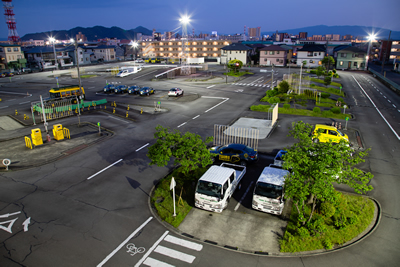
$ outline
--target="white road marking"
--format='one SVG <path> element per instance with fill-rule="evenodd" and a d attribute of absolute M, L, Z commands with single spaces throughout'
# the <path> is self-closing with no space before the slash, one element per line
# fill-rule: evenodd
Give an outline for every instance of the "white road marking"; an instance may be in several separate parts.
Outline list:
<path fill-rule="evenodd" d="M 392 103 L 390 102 L 392 101 L 388 100 L 389 103 Z"/>
<path fill-rule="evenodd" d="M 9 94 L 23 95 L 27 95 L 28 94 L 22 93 L 13 92 L 5 91 L 0 91 L 0 93 Z"/>
<path fill-rule="evenodd" d="M 385 98 L 386 100 L 386 96 L 382 96 Z"/>
<path fill-rule="evenodd" d="M 28 226 L 30 223 L 30 221 L 31 217 L 28 218 L 21 224 L 24 225 L 24 232 L 27 232 L 28 230 Z"/>
<path fill-rule="evenodd" d="M 169 232 L 170 231 L 166 231 L 153 245 L 139 261 L 135 264 L 135 267 L 139 267 L 143 262 L 150 254 L 158 245 L 165 237 Z"/>
<path fill-rule="evenodd" d="M 161 261 L 159 261 L 150 257 L 149 257 L 142 263 L 145 265 L 153 267 L 174 267 L 176 266 L 172 265 L 165 263 Z"/>
<path fill-rule="evenodd" d="M 199 117 L 201 115 L 198 115 L 192 118 L 193 120 Z"/>
<path fill-rule="evenodd" d="M 137 152 L 144 148 L 145 147 L 149 145 L 149 143 L 146 144 L 139 148 L 135 150 Z"/>
<path fill-rule="evenodd" d="M 11 100 L 6 100 L 9 101 L 13 101 L 17 99 L 9 99 Z"/>
<path fill-rule="evenodd" d="M 32 101 L 25 101 L 27 102 L 23 102 L 19 103 L 20 105 L 23 104 L 30 103 Z"/>
<path fill-rule="evenodd" d="M 131 239 L 143 228 L 151 221 L 153 217 L 149 217 L 149 218 L 126 239 L 112 252 L 100 263 L 96 266 L 98 267 L 102 266 L 116 253 Z"/>
<path fill-rule="evenodd" d="M 200 251 L 202 250 L 203 246 L 204 245 L 199 244 L 179 238 L 169 235 L 164 239 L 164 240 L 168 242 L 182 246 L 193 250 Z"/>
<path fill-rule="evenodd" d="M 391 105 L 395 108 L 397 107 L 393 104 Z"/>
<path fill-rule="evenodd" d="M 139 78 L 150 74 L 159 71 L 157 70 L 150 72 L 140 76 L 132 78 L 132 80 L 138 79 Z"/>
<path fill-rule="evenodd" d="M 124 159 L 121 159 L 117 161 L 107 167 L 96 173 L 88 178 L 86 179 L 88 180 L 92 179 L 94 177 L 104 171 L 118 163 L 122 161 Z"/>
<path fill-rule="evenodd" d="M 2 106 L 4 107 L 0 107 L 0 109 L 7 108 L 9 106 Z"/>
<path fill-rule="evenodd" d="M 210 111 L 211 110 L 220 105 L 229 100 L 229 98 L 226 98 L 225 100 L 216 105 L 205 111 L 206 112 Z"/>
<path fill-rule="evenodd" d="M 187 123 L 185 122 L 180 125 L 176 127 L 179 128 Z"/>
<path fill-rule="evenodd" d="M 192 263 L 194 261 L 195 257 L 191 255 L 175 250 L 159 245 L 154 251 L 160 254 L 183 261 L 188 263 Z"/>
<path fill-rule="evenodd" d="M 212 85 L 208 87 L 206 88 L 208 89 L 214 87 L 216 85 Z"/>
<path fill-rule="evenodd" d="M 121 119 L 116 118 L 112 116 L 107 116 L 109 117 L 123 122 L 128 123 L 130 123 Z"/>
<path fill-rule="evenodd" d="M 21 213 L 21 211 L 19 211 L 17 212 L 11 213 L 0 215 L 0 218 L 7 218 L 11 216 L 16 215 Z"/>
<path fill-rule="evenodd" d="M 353 78 L 359 86 L 363 92 L 367 97 L 373 105 L 382 118 L 386 123 L 395 135 L 396 136 L 399 141 L 400 139 L 400 137 L 395 131 L 389 123 L 385 118 L 378 108 L 377 108 L 375 104 L 365 91 L 362 87 L 358 82 L 354 76 L 352 75 Z"/>
<path fill-rule="evenodd" d="M 250 185 L 249 186 L 244 194 L 236 206 L 235 205 L 234 211 L 238 211 L 237 210 L 240 206 L 245 197 L 250 189 L 254 181 L 251 181 Z"/>

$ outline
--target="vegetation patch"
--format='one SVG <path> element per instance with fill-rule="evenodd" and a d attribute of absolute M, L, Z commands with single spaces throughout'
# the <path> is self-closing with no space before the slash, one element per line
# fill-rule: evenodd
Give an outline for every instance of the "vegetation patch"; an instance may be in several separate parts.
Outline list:
<path fill-rule="evenodd" d="M 225 75 L 237 77 L 241 77 L 241 76 L 249 74 L 250 75 L 251 75 L 255 74 L 247 71 L 243 71 L 237 72 L 229 71 L 231 72 L 222 73 Z"/>
<path fill-rule="evenodd" d="M 97 77 L 97 75 L 93 74 L 89 74 L 85 75 L 81 75 L 80 77 L 83 79 L 88 78 Z"/>

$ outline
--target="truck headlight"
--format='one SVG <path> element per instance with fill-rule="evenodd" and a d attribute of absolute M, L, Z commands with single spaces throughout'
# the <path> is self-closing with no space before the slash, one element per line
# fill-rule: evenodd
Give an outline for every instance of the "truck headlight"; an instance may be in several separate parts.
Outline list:
<path fill-rule="evenodd" d="M 221 204 L 217 204 L 213 206 L 214 208 L 219 209 L 221 208 Z"/>

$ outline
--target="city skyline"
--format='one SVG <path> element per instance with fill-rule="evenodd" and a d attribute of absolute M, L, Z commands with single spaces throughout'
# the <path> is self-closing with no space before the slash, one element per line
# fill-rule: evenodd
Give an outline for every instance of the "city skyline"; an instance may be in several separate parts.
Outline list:
<path fill-rule="evenodd" d="M 230 1 L 229 5 L 208 0 L 202 1 L 201 5 L 186 1 L 176 0 L 165 1 L 154 0 L 151 5 L 141 1 L 116 0 L 112 1 L 97 1 L 91 0 L 83 1 L 71 0 L 67 2 L 62 2 L 47 0 L 33 1 L 27 0 L 13 1 L 17 30 L 20 37 L 30 33 L 43 32 L 57 30 L 66 30 L 77 27 L 87 27 L 100 26 L 109 27 L 116 26 L 127 30 L 142 26 L 152 30 L 179 31 L 179 17 L 188 14 L 191 19 L 188 29 L 205 33 L 213 31 L 226 34 L 243 33 L 245 24 L 248 28 L 261 27 L 261 32 L 290 29 L 318 25 L 336 26 L 353 25 L 377 27 L 400 32 L 400 25 L 396 20 L 396 13 L 400 8 L 400 3 L 395 0 L 386 0 L 379 2 L 378 8 L 376 1 L 368 0 L 356 3 L 342 0 L 335 1 L 334 5 L 320 7 L 320 1 L 308 0 L 300 2 L 291 0 L 285 1 L 285 7 L 276 2 L 272 3 L 257 1 L 245 6 L 248 12 L 239 6 L 244 3 L 236 0 Z M 0 29 L 0 38 L 5 39 L 9 36 L 7 26 L 4 21 Z"/>

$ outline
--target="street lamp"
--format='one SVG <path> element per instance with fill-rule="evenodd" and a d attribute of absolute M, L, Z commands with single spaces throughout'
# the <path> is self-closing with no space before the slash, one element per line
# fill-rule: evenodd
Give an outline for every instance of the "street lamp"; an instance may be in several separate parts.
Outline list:
<path fill-rule="evenodd" d="M 189 24 L 190 20 L 191 19 L 187 16 L 183 16 L 179 21 L 182 23 L 182 39 L 181 37 L 182 43 L 182 57 L 181 68 L 184 74 L 187 75 L 189 74 L 189 69 L 187 65 L 188 64 L 187 59 L 187 45 L 188 39 L 187 28 L 187 24 Z"/>
<path fill-rule="evenodd" d="M 133 42 L 132 40 L 131 45 L 134 51 L 134 63 L 136 59 L 136 50 L 139 44 L 137 42 Z"/>
<path fill-rule="evenodd" d="M 55 62 L 56 70 L 58 70 L 58 64 L 56 54 L 55 47 L 55 43 L 56 39 L 52 37 L 51 38 L 50 36 L 49 41 L 53 43 L 53 49 Z"/>
<path fill-rule="evenodd" d="M 368 47 L 366 60 L 365 69 L 368 70 L 368 65 L 370 53 L 370 49 L 372 41 L 373 40 L 377 37 L 376 36 L 375 34 L 369 34 L 368 38 L 369 42 Z"/>
<path fill-rule="evenodd" d="M 77 69 L 78 78 L 79 84 L 80 96 L 83 97 L 82 87 L 81 86 L 81 81 L 79 65 L 78 50 L 78 41 L 77 39 L 75 40 L 72 38 L 70 39 L 71 43 L 74 43 L 75 49 L 75 54 Z"/>

